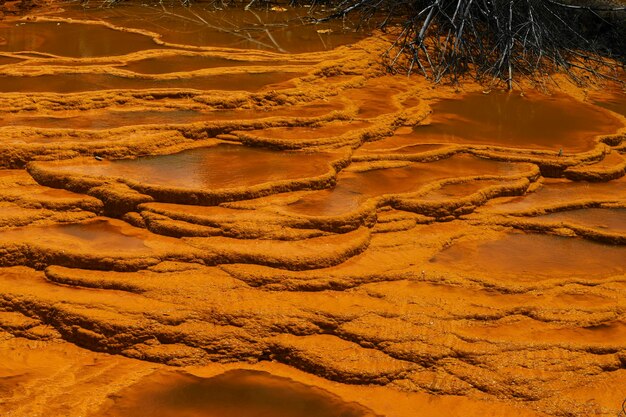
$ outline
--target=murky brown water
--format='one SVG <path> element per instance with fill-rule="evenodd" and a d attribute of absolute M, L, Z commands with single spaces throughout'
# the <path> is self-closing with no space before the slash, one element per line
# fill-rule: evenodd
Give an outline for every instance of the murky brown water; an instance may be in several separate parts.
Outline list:
<path fill-rule="evenodd" d="M 347 403 L 336 396 L 317 388 L 299 383 L 286 378 L 274 376 L 266 372 L 239 370 L 234 370 L 209 378 L 202 378 L 174 372 L 162 372 L 149 376 L 138 385 L 121 392 L 113 401 L 113 405 L 98 416 L 105 417 L 141 417 L 145 416 L 158 417 L 221 417 L 225 416 L 242 417 L 375 417 L 374 413 L 360 405 Z"/>
<path fill-rule="evenodd" d="M 138 78 L 126 78 L 112 75 L 100 74 L 65 74 L 28 77 L 0 76 L 0 92 L 43 92 L 66 93 L 115 89 L 155 89 L 178 88 L 208 90 L 233 90 L 256 91 L 266 87 L 271 84 L 280 83 L 298 77 L 296 73 L 269 73 L 233 74 L 223 74 L 212 76 L 199 76 L 187 78 L 155 80 Z"/>
<path fill-rule="evenodd" d="M 595 104 L 620 114 L 626 116 L 626 92 L 623 86 L 621 88 L 618 86 L 613 88 L 608 92 L 603 93 L 605 94 L 599 95 L 601 94 L 596 95 L 592 101 Z"/>
<path fill-rule="evenodd" d="M 164 6 L 152 5 L 122 4 L 114 8 L 98 8 L 97 4 L 89 5 L 90 9 L 84 9 L 78 4 L 73 7 L 68 7 L 68 15 L 79 18 L 87 16 L 91 19 L 103 19 L 116 25 L 150 31 L 158 34 L 163 41 L 180 45 L 203 46 L 217 46 L 233 48 L 270 50 L 279 52 L 300 53 L 328 50 L 341 45 L 352 43 L 367 36 L 367 32 L 355 32 L 357 22 L 332 22 L 315 25 L 305 24 L 311 21 L 307 8 L 297 10 L 291 9 L 283 11 L 255 10 L 244 11 L 239 8 L 222 8 L 209 4 L 187 9 L 181 7 L 176 3 L 164 2 Z"/>
<path fill-rule="evenodd" d="M 513 164 L 503 163 L 465 156 L 454 156 L 454 157 L 431 163 L 415 163 L 399 168 L 375 169 L 362 172 L 346 172 L 339 175 L 337 185 L 331 190 L 318 192 L 312 195 L 308 196 L 289 206 L 289 211 L 310 215 L 336 215 L 356 209 L 368 199 L 387 194 L 391 195 L 418 191 L 421 187 L 433 182 L 447 178 L 488 175 L 514 175 L 523 171 L 523 167 Z"/>
<path fill-rule="evenodd" d="M 21 59 L 17 58 L 10 57 L 6 56 L 0 56 L 0 66 L 10 64 L 16 63 L 22 61 Z"/>
<path fill-rule="evenodd" d="M 540 217 L 549 221 L 566 222 L 611 232 L 622 233 L 626 232 L 626 209 L 597 208 L 584 209 L 560 212 L 550 214 Z"/>
<path fill-rule="evenodd" d="M 517 94 L 499 93 L 482 94 L 476 93 L 453 99 L 442 100 L 433 105 L 434 111 L 431 124 L 427 126 L 418 126 L 409 137 L 414 138 L 415 143 L 425 142 L 438 143 L 468 143 L 501 146 L 517 148 L 561 149 L 565 152 L 583 151 L 594 147 L 594 135 L 614 133 L 621 125 L 617 120 L 594 108 L 557 95 L 551 98 L 522 97 Z"/>
<path fill-rule="evenodd" d="M 0 51 L 7 52 L 26 52 L 33 51 L 65 57 L 74 57 L 78 58 L 116 56 L 149 49 L 162 49 L 151 37 L 140 34 L 120 31 L 111 29 L 105 26 L 60 22 L 27 22 L 11 23 L 1 22 L 0 27 L 0 37 L 6 41 L 0 44 Z"/>
<path fill-rule="evenodd" d="M 119 111 L 97 112 L 90 113 L 86 112 L 77 116 L 63 117 L 21 116 L 11 116 L 0 118 L 0 123 L 3 126 L 24 126 L 58 128 L 69 129 L 107 129 L 125 126 L 148 124 L 161 124 L 165 123 L 180 124 L 199 122 L 214 119 L 208 114 L 189 110 L 157 111 L 142 110 L 138 111 Z"/>
<path fill-rule="evenodd" d="M 550 279 L 561 277 L 584 277 L 589 279 L 626 274 L 626 247 L 608 245 L 587 241 L 582 239 L 535 234 L 512 233 L 493 241 L 473 241 L 454 244 L 433 258 L 431 262 L 448 265 L 454 268 L 459 267 L 466 272 L 475 271 L 481 274 L 505 277 L 510 276 L 525 280 Z"/>
<path fill-rule="evenodd" d="M 47 116 L 25 115 L 6 115 L 0 116 L 0 126 L 23 126 L 66 129 L 108 129 L 126 126 L 153 124 L 182 124 L 231 120 L 249 120 L 276 117 L 292 117 L 304 113 L 311 117 L 317 117 L 342 108 L 341 104 L 323 103 L 311 104 L 277 110 L 215 110 L 208 112 L 204 112 L 193 110 L 106 110 L 82 111 L 75 115 Z"/>
<path fill-rule="evenodd" d="M 493 209 L 504 212 L 531 211 L 534 209 L 545 208 L 556 206 L 588 202 L 596 200 L 605 201 L 611 201 L 622 198 L 626 196 L 626 178 L 622 178 L 608 183 L 593 183 L 582 181 L 578 182 L 562 180 L 554 180 L 546 181 L 544 185 L 536 191 L 522 197 L 516 197 Z"/>
<path fill-rule="evenodd" d="M 16 229 L 3 233 L 1 240 L 5 242 L 33 241 L 38 245 L 50 246 L 55 248 L 78 249 L 82 251 L 93 251 L 109 253 L 120 253 L 142 251 L 146 249 L 143 239 L 136 236 L 123 233 L 118 226 L 103 220 L 99 221 L 93 221 L 81 224 L 67 224 L 43 227 Z"/>
<path fill-rule="evenodd" d="M 324 174 L 330 169 L 330 162 L 334 159 L 333 154 L 296 152 L 288 153 L 228 144 L 223 144 L 213 147 L 193 149 L 170 155 L 143 157 L 135 159 L 94 162 L 60 167 L 60 171 L 92 176 L 98 176 L 127 179 L 141 183 L 165 186 L 207 189 L 211 189 L 250 186 L 266 182 L 312 177 Z"/>
<path fill-rule="evenodd" d="M 173 55 L 169 56 L 156 58 L 147 58 L 129 62 L 122 68 L 141 74 L 161 74 L 179 72 L 195 71 L 210 68 L 228 67 L 249 66 L 269 66 L 278 64 L 270 61 L 242 61 L 220 57 L 184 55 Z"/>
<path fill-rule="evenodd" d="M 428 193 L 420 198 L 427 200 L 434 200 L 449 199 L 457 197 L 470 195 L 484 188 L 493 186 L 502 185 L 503 181 L 491 180 L 483 180 L 481 181 L 474 181 L 449 184 L 445 185 L 438 189 Z"/>

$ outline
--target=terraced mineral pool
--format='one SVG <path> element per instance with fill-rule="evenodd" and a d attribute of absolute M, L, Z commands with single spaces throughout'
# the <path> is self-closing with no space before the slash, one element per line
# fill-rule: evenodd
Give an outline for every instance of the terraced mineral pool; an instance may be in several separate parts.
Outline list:
<path fill-rule="evenodd" d="M 421 199 L 429 201 L 433 201 L 458 198 L 458 197 L 467 196 L 489 187 L 505 185 L 507 182 L 495 180 L 485 180 L 481 181 L 475 181 L 447 184 L 438 189 L 419 197 Z"/>
<path fill-rule="evenodd" d="M 0 76 L 0 92 L 43 92 L 66 93 L 120 89 L 134 90 L 139 89 L 154 89 L 179 88 L 205 90 L 248 91 L 254 92 L 273 84 L 278 84 L 297 77 L 302 74 L 274 72 L 267 72 L 263 73 L 237 73 L 220 74 L 209 76 L 199 76 L 183 78 L 163 79 L 128 78 L 107 74 L 63 74 L 32 76 Z"/>
<path fill-rule="evenodd" d="M 0 117 L 0 126 L 25 126 L 51 128 L 74 129 L 107 129 L 125 126 L 153 124 L 184 124 L 211 120 L 210 114 L 187 110 L 159 111 L 144 110 L 142 111 L 100 111 L 84 112 L 76 116 L 63 117 L 29 116 L 10 116 Z"/>
<path fill-rule="evenodd" d="M 281 128 L 272 128 L 266 129 L 256 132 L 252 132 L 253 135 L 263 138 L 294 140 L 301 140 L 314 139 L 331 138 L 343 135 L 353 131 L 365 128 L 372 125 L 370 123 L 361 121 L 354 121 L 352 122 L 331 122 L 324 126 L 320 127 L 301 127 L 301 126 Z"/>
<path fill-rule="evenodd" d="M 357 113 L 360 118 L 372 118 L 397 111 L 399 108 L 397 104 L 394 100 L 394 96 L 406 91 L 406 82 L 400 83 L 399 80 L 390 77 L 379 79 L 374 79 L 366 81 L 360 88 L 348 90 L 343 95 L 351 100 L 358 108 Z"/>
<path fill-rule="evenodd" d="M 284 62 L 264 61 L 244 61 L 225 58 L 217 56 L 172 55 L 170 56 L 160 56 L 157 58 L 147 58 L 128 62 L 123 68 L 127 70 L 142 74 L 161 74 L 179 72 L 195 71 L 210 68 L 249 66 L 259 66 L 284 65 Z"/>
<path fill-rule="evenodd" d="M 153 156 L 121 160 L 83 163 L 60 166 L 59 171 L 92 176 L 123 178 L 145 184 L 176 187 L 208 189 L 216 189 L 255 185 L 268 182 L 313 177 L 327 173 L 330 169 L 330 164 L 334 155 L 327 153 L 279 152 L 257 148 L 226 144 L 222 144 L 214 147 L 196 148 L 171 155 Z"/>
<path fill-rule="evenodd" d="M 125 233 L 120 227 L 107 221 L 93 221 L 79 224 L 63 224 L 44 227 L 22 227 L 3 232 L 0 238 L 0 243 L 28 242 L 40 245 L 87 251 L 122 254 L 129 251 L 134 252 L 148 249 L 144 242 L 140 237 Z"/>
<path fill-rule="evenodd" d="M 264 372 L 243 370 L 233 370 L 210 378 L 202 378 L 182 373 L 170 372 L 159 372 L 145 378 L 136 385 L 124 390 L 111 400 L 112 404 L 105 408 L 97 417 L 226 417 L 375 417 L 374 413 L 359 404 L 346 402 L 337 396 L 323 390 Z"/>
<path fill-rule="evenodd" d="M 533 192 L 520 197 L 514 198 L 493 208 L 503 212 L 521 212 L 536 209 L 547 208 L 569 204 L 578 204 L 593 201 L 605 201 L 609 202 L 621 199 L 626 199 L 626 178 L 622 177 L 621 179 L 603 183 L 577 182 L 565 180 L 545 180 L 541 188 Z"/>
<path fill-rule="evenodd" d="M 559 96 L 537 98 L 505 93 L 473 93 L 454 99 L 445 99 L 433 104 L 432 124 L 424 126 L 416 126 L 408 136 L 418 143 L 452 143 L 489 145 L 505 147 L 556 150 L 563 149 L 565 153 L 584 151 L 595 147 L 594 136 L 615 133 L 621 126 L 619 121 L 600 109 Z"/>
<path fill-rule="evenodd" d="M 626 233 L 626 209 L 596 208 L 583 209 L 552 213 L 538 218 L 552 222 L 565 222 L 586 227 L 617 233 Z"/>
<path fill-rule="evenodd" d="M 411 155 L 415 155 L 419 154 L 440 149 L 445 145 L 429 144 L 421 144 L 419 145 L 413 145 L 390 149 L 380 148 L 369 148 L 364 150 L 357 153 L 357 155 L 374 154 L 392 154 Z"/>
<path fill-rule="evenodd" d="M 421 143 L 417 145 L 415 137 L 406 134 L 408 129 L 410 134 L 412 131 L 407 127 L 402 127 L 397 130 L 395 135 L 384 138 L 380 140 L 364 143 L 356 152 L 357 155 L 383 153 L 396 154 L 411 154 L 430 151 L 442 148 L 447 145 Z"/>
<path fill-rule="evenodd" d="M 340 174 L 337 185 L 333 189 L 316 192 L 288 206 L 288 210 L 297 213 L 312 215 L 337 215 L 356 209 L 368 199 L 387 194 L 400 194 L 418 191 L 420 187 L 439 180 L 458 177 L 488 175 L 514 175 L 522 173 L 523 165 L 497 162 L 461 155 L 430 163 L 414 163 L 404 167 L 381 169 L 374 169 L 362 172 L 345 171 Z"/>
<path fill-rule="evenodd" d="M 299 106 L 290 106 L 283 109 L 269 110 L 214 110 L 207 112 L 191 110 L 135 110 L 131 111 L 115 110 L 103 110 L 83 111 L 75 115 L 50 116 L 20 115 L 5 114 L 0 117 L 0 127 L 7 126 L 24 126 L 63 129 L 87 129 L 91 130 L 108 129 L 126 126 L 135 126 L 151 124 L 181 124 L 230 120 L 250 120 L 273 117 L 297 117 L 304 113 L 311 117 L 317 117 L 342 108 L 341 103 L 312 103 Z M 44 137 L 37 137 L 33 141 L 45 141 Z"/>
<path fill-rule="evenodd" d="M 0 23 L 0 52 L 39 52 L 59 56 L 81 58 L 115 56 L 148 49 L 163 49 L 151 37 L 136 33 L 111 29 L 105 25 L 59 22 L 21 22 L 17 23 Z"/>
<path fill-rule="evenodd" d="M 585 240 L 581 238 L 573 238 L 550 235 L 517 233 L 510 233 L 494 240 L 482 240 L 464 241 L 455 243 L 431 259 L 431 263 L 439 264 L 468 273 L 476 273 L 492 277 L 513 278 L 525 281 L 532 281 L 538 279 L 554 279 L 566 277 L 582 277 L 589 279 L 618 275 L 626 273 L 626 246 L 612 246 Z"/>
<path fill-rule="evenodd" d="M 96 3 L 87 5 L 87 10 L 80 4 L 68 4 L 64 15 L 79 18 L 101 19 L 115 25 L 158 33 L 162 41 L 179 45 L 204 46 L 208 45 L 231 48 L 268 50 L 280 52 L 299 53 L 322 51 L 353 43 L 369 35 L 367 30 L 355 31 L 358 22 L 351 22 L 349 18 L 337 21 L 311 24 L 313 18 L 322 15 L 308 15 L 309 9 L 305 8 L 281 10 L 245 10 L 235 7 L 221 9 L 213 3 L 199 4 L 192 9 L 184 7 L 179 2 L 156 4 L 133 4 L 129 2 L 120 4 L 115 7 L 99 7 Z"/>

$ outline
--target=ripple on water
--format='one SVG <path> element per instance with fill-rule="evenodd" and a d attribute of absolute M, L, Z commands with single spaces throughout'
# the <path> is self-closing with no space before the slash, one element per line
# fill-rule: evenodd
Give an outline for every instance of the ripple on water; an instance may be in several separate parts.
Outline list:
<path fill-rule="evenodd" d="M 232 370 L 210 378 L 202 378 L 179 372 L 158 372 L 145 378 L 137 384 L 121 392 L 113 399 L 113 403 L 104 408 L 98 417 L 225 417 L 375 417 L 374 413 L 359 404 L 345 402 L 340 397 L 319 388 L 299 383 L 289 379 L 272 375 L 266 372 L 243 370 Z"/>

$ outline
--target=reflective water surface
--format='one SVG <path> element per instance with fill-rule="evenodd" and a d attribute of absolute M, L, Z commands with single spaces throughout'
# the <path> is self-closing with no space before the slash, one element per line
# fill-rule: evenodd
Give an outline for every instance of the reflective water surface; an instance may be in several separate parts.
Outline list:
<path fill-rule="evenodd" d="M 289 379 L 275 376 L 266 372 L 243 370 L 234 370 L 209 378 L 202 378 L 182 373 L 170 372 L 160 372 L 149 376 L 112 399 L 113 404 L 102 412 L 98 417 L 246 417 L 376 417 L 371 411 L 355 403 L 346 403 L 340 398 L 324 390 L 293 381 Z"/>
<path fill-rule="evenodd" d="M 280 83 L 298 77 L 299 74 L 289 73 L 265 72 L 267 73 L 219 74 L 211 76 L 198 76 L 186 78 L 162 79 L 129 78 L 106 74 L 62 74 L 18 77 L 14 76 L 0 76 L 0 92 L 44 92 L 67 93 L 119 89 L 153 89 L 180 88 L 206 90 L 233 90 L 256 91 L 275 83 Z"/>
<path fill-rule="evenodd" d="M 238 7 L 222 8 L 216 3 L 200 3 L 191 8 L 181 6 L 179 2 L 165 2 L 161 4 L 120 3 L 113 8 L 99 8 L 97 3 L 88 4 L 87 10 L 78 4 L 68 6 L 66 14 L 78 18 L 87 16 L 91 19 L 100 19 L 119 26 L 139 29 L 157 33 L 162 41 L 179 45 L 202 46 L 217 46 L 242 49 L 257 49 L 274 51 L 284 53 L 299 53 L 329 50 L 339 46 L 352 43 L 367 36 L 369 31 L 355 31 L 358 19 L 354 23 L 347 19 L 324 23 L 312 24 L 314 18 L 325 15 L 315 13 L 309 16 L 309 8 L 290 8 L 286 10 L 256 9 L 244 10 Z"/>
<path fill-rule="evenodd" d="M 447 99 L 436 102 L 433 106 L 432 124 L 425 126 L 418 126 L 408 136 L 415 139 L 416 143 L 466 143 L 490 145 L 518 148 L 530 148 L 558 150 L 562 149 L 566 152 L 582 151 L 594 147 L 594 135 L 615 133 L 621 126 L 619 121 L 596 108 L 560 96 L 536 98 L 504 93 L 474 93 L 454 99 Z"/>
<path fill-rule="evenodd" d="M 326 153 L 280 152 L 257 148 L 253 148 L 237 145 L 223 144 L 213 147 L 191 149 L 170 155 L 142 157 L 137 159 L 129 159 L 86 163 L 64 166 L 60 169 L 65 172 L 79 173 L 84 175 L 123 178 L 143 183 L 166 186 L 210 189 L 256 185 L 265 182 L 310 177 L 324 174 L 329 170 L 333 155 Z"/>
<path fill-rule="evenodd" d="M 123 232 L 119 226 L 103 220 L 74 224 L 64 224 L 45 227 L 23 227 L 3 232 L 0 241 L 15 242 L 19 241 L 34 242 L 39 245 L 70 249 L 78 249 L 82 251 L 89 251 L 109 253 L 121 253 L 142 251 L 147 249 L 143 239 L 137 236 Z"/>
<path fill-rule="evenodd" d="M 435 181 L 450 178 L 469 176 L 490 175 L 513 175 L 521 172 L 523 168 L 514 164 L 503 163 L 461 155 L 430 163 L 413 163 L 404 167 L 381 169 L 374 169 L 362 172 L 342 172 L 339 176 L 337 185 L 331 190 L 320 191 L 303 198 L 289 206 L 289 210 L 298 213 L 310 215 L 338 215 L 356 209 L 367 199 L 387 194 L 398 194 L 418 191 L 421 187 Z"/>
<path fill-rule="evenodd" d="M 466 272 L 472 271 L 497 277 L 520 277 L 525 280 L 545 279 L 563 277 L 583 277 L 590 279 L 626 273 L 626 246 L 614 246 L 588 241 L 583 239 L 537 234 L 510 233 L 496 240 L 465 241 L 454 244 L 434 257 L 431 262 L 458 268 Z"/>
<path fill-rule="evenodd" d="M 0 45 L 0 51 L 7 52 L 35 51 L 59 56 L 80 58 L 114 56 L 149 49 L 159 49 L 164 48 L 153 41 L 151 37 L 140 34 L 115 30 L 102 25 L 94 25 L 77 23 L 55 22 L 32 22 L 4 23 L 0 22 L 0 39 L 4 40 Z"/>

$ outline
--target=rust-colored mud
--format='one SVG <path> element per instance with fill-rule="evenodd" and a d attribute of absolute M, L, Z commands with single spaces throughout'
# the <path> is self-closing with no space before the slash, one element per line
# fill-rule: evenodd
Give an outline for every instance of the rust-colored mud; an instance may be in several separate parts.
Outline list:
<path fill-rule="evenodd" d="M 301 26 L 302 11 L 219 11 L 207 6 L 143 6 L 128 4 L 112 8 L 65 6 L 22 18 L 8 18 L 0 24 L 0 217 L 0 413 L 4 416 L 130 416 L 149 415 L 238 416 L 616 416 L 626 394 L 626 121 L 619 91 L 585 91 L 566 84 L 552 94 L 488 92 L 468 82 L 461 90 L 385 73 L 379 58 L 388 46 L 384 39 L 352 33 L 349 22 Z"/>

